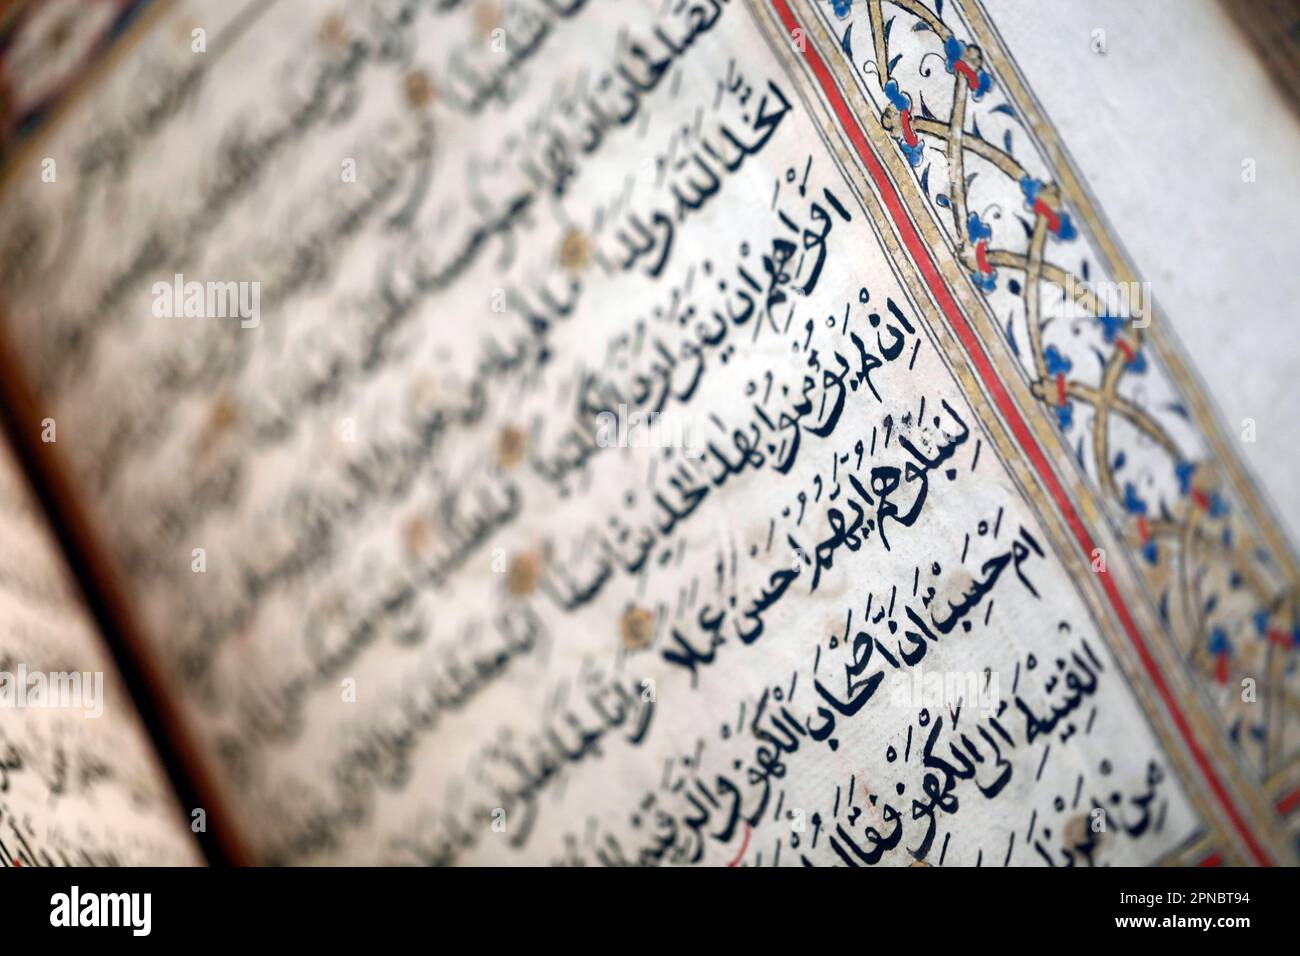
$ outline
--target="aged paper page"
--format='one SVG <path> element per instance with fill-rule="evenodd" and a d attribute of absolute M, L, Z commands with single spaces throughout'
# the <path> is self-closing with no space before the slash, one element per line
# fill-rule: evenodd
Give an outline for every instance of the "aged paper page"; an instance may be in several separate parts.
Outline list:
<path fill-rule="evenodd" d="M 127 693 L 66 572 L 41 514 L 6 448 L 0 460 L 0 866 L 192 865 L 201 861 L 185 819 L 159 767 Z"/>

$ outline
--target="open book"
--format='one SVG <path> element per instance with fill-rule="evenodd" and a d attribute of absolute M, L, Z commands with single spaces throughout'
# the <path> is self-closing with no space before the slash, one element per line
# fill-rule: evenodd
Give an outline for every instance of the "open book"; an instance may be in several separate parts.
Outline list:
<path fill-rule="evenodd" d="M 0 5 L 4 141 L 0 187 L 0 388 L 8 440 L 0 470 L 0 865 L 260 863 L 264 864 L 1009 865 L 1295 864 L 1300 843 L 1300 501 L 1295 444 L 1300 127 L 1286 91 L 1297 52 L 1275 5 L 1018 3 L 1011 0 L 229 0 L 22 0 Z"/>

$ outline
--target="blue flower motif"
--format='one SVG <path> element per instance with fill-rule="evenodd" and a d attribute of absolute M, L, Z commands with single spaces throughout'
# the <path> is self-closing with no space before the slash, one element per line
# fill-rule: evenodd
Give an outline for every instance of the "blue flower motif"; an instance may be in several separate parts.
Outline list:
<path fill-rule="evenodd" d="M 893 106 L 900 111 L 905 111 L 910 110 L 911 106 L 910 96 L 900 90 L 896 80 L 891 79 L 885 84 L 884 91 Z"/>
<path fill-rule="evenodd" d="M 1113 344 L 1123 327 L 1126 321 L 1122 318 L 1116 317 L 1105 314 L 1097 317 L 1097 321 L 1101 324 L 1105 342 Z"/>
<path fill-rule="evenodd" d="M 945 42 L 944 46 L 948 72 L 953 72 L 956 64 L 963 56 L 966 44 L 953 36 L 949 36 Z"/>
<path fill-rule="evenodd" d="M 1063 241 L 1070 241 L 1077 237 L 1077 231 L 1072 222 L 1070 215 L 1063 211 L 1058 214 L 1059 224 L 1056 232 L 1057 238 Z"/>
<path fill-rule="evenodd" d="M 1225 632 L 1221 628 L 1215 627 L 1211 632 L 1209 640 L 1209 649 L 1211 653 L 1217 657 L 1222 654 L 1232 655 L 1232 646 Z"/>
<path fill-rule="evenodd" d="M 852 4 L 852 0 L 832 0 L 832 8 L 834 13 L 837 18 L 843 19 L 849 14 Z"/>
<path fill-rule="evenodd" d="M 1209 497 L 1209 506 L 1208 510 L 1211 517 L 1222 517 L 1228 513 L 1229 507 L 1227 503 L 1218 492 L 1212 492 Z"/>
<path fill-rule="evenodd" d="M 1068 213 L 1063 211 L 1055 212 L 1056 226 L 1053 231 L 1058 238 L 1064 241 L 1068 241 L 1077 237 L 1077 231 Z M 1043 187 L 1043 183 L 1026 175 L 1020 181 L 1020 186 L 1025 198 L 1026 207 L 1032 211 L 1036 202 L 1040 197 Z"/>
<path fill-rule="evenodd" d="M 1270 616 L 1268 610 L 1261 610 L 1252 615 L 1257 633 L 1261 636 L 1266 635 L 1268 628 L 1268 624 Z"/>
<path fill-rule="evenodd" d="M 1068 373 L 1072 368 L 1072 361 L 1060 353 L 1056 346 L 1050 344 L 1045 351 L 1044 356 L 1048 374 L 1055 375 Z"/>
<path fill-rule="evenodd" d="M 1143 557 L 1149 564 L 1154 565 L 1158 564 L 1159 556 L 1157 541 L 1153 538 L 1145 542 L 1141 547 L 1140 552 Z"/>
<path fill-rule="evenodd" d="M 1146 516 L 1148 509 L 1146 502 L 1138 495 L 1135 485 L 1131 482 L 1125 484 L 1124 507 L 1128 513 L 1140 516 Z"/>
<path fill-rule="evenodd" d="M 1073 421 L 1073 403 L 1068 401 L 1060 405 L 1056 406 L 1056 413 L 1060 427 L 1063 431 L 1067 431 L 1071 428 Z"/>
<path fill-rule="evenodd" d="M 997 271 L 994 270 L 986 274 L 978 271 L 974 271 L 969 274 L 976 287 L 987 293 L 995 292 L 996 284 Z"/>
<path fill-rule="evenodd" d="M 1108 343 L 1114 344 L 1118 340 L 1127 320 L 1107 314 L 1104 314 L 1096 317 L 1102 329 L 1104 340 Z M 1145 372 L 1147 366 L 1145 355 L 1140 351 L 1134 351 L 1127 364 L 1128 370 L 1137 373 Z"/>
<path fill-rule="evenodd" d="M 968 217 L 967 225 L 969 237 L 971 242 L 975 242 L 991 239 L 992 233 L 991 226 L 983 223 L 980 217 L 977 213 L 971 212 Z"/>
<path fill-rule="evenodd" d="M 1187 461 L 1183 461 L 1176 464 L 1175 468 L 1176 474 L 1179 484 L 1181 494 L 1185 496 L 1189 494 L 1191 490 L 1191 484 L 1192 478 L 1197 467 L 1195 463 Z"/>
<path fill-rule="evenodd" d="M 1037 199 L 1042 187 L 1042 182 L 1027 176 L 1020 180 L 1020 186 L 1025 197 L 1026 207 L 1032 210 L 1034 204 Z"/>
<path fill-rule="evenodd" d="M 962 61 L 966 48 L 966 44 L 951 35 L 945 42 L 945 53 L 947 72 L 952 73 L 956 71 L 958 63 Z M 991 88 L 993 77 L 981 68 L 977 71 L 971 70 L 976 76 L 975 84 L 971 89 L 972 100 L 979 101 Z M 966 69 L 971 69 L 968 64 Z"/>
<path fill-rule="evenodd" d="M 886 84 L 884 90 L 891 104 L 901 113 L 911 111 L 911 101 L 910 96 L 900 90 L 896 81 L 891 79 Z M 903 153 L 912 167 L 919 166 L 923 158 L 923 145 L 918 137 L 914 144 L 909 144 L 904 136 L 899 136 L 898 141 Z"/>

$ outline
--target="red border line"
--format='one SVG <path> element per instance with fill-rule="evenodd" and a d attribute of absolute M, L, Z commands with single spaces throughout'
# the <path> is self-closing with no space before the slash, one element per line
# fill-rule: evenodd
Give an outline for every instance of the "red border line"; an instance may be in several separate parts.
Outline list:
<path fill-rule="evenodd" d="M 835 83 L 832 74 L 799 23 L 786 0 L 770 0 L 790 36 L 800 29 L 804 56 L 841 125 L 867 170 L 904 244 L 976 370 L 1084 552 L 1089 558 L 1095 546 L 1084 524 L 948 288 L 906 210 L 898 194 Z M 1097 572 L 1109 600 L 1153 684 L 1206 781 L 1258 864 L 1271 867 L 1271 858 L 1252 833 L 1195 737 L 1107 570 Z"/>

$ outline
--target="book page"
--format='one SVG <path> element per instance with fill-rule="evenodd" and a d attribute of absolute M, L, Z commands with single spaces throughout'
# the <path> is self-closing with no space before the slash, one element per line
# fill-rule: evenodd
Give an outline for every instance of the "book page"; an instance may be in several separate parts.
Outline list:
<path fill-rule="evenodd" d="M 10 324 L 81 488 L 244 839 L 259 863 L 946 866 L 1294 863 L 1300 786 L 1295 555 L 1179 349 L 1158 300 L 1134 270 L 985 10 L 973 2 L 453 0 L 344 4 L 302 1 L 157 6 L 51 129 L 14 154 L 0 205 L 0 246 Z"/>
<path fill-rule="evenodd" d="M 44 520 L 7 449 L 0 458 L 0 867 L 162 865 L 193 865 L 202 861 L 170 786 L 161 770 L 129 696 L 65 568 Z"/>

